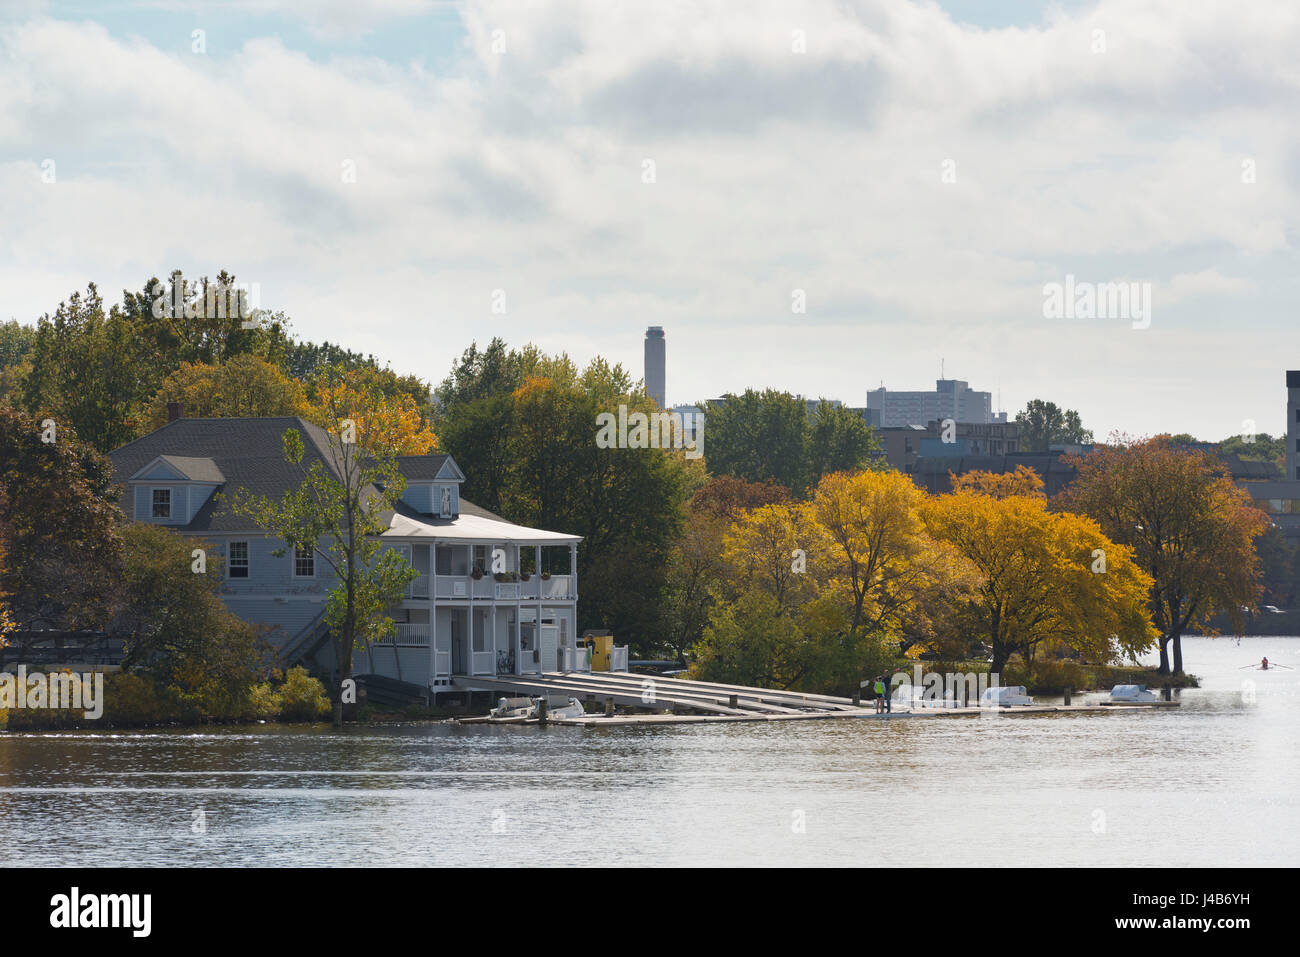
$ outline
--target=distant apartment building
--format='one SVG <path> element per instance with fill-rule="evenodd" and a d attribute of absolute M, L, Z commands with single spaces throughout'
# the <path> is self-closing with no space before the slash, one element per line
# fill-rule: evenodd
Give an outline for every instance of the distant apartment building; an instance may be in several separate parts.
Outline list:
<path fill-rule="evenodd" d="M 1278 477 L 1276 466 L 1271 463 L 1252 462 L 1235 456 L 1222 456 L 1237 485 L 1249 493 L 1256 507 L 1267 513 L 1274 526 L 1280 529 L 1290 541 L 1300 540 L 1300 370 L 1287 370 L 1285 380 L 1288 395 L 1287 410 L 1287 425 L 1283 476 Z"/>
<path fill-rule="evenodd" d="M 1019 424 L 1015 422 L 972 423 L 954 422 L 950 441 L 946 441 L 943 421 L 931 420 L 925 426 L 913 425 L 875 428 L 875 435 L 881 444 L 883 456 L 891 467 L 909 474 L 915 470 L 918 461 L 921 457 L 950 459 L 973 456 L 1000 456 L 1020 452 L 1019 437 Z"/>
<path fill-rule="evenodd" d="M 867 423 L 882 428 L 920 425 L 935 420 L 952 419 L 960 423 L 986 424 L 1007 422 L 1006 412 L 993 412 L 992 393 L 971 390 L 967 381 L 952 379 L 938 379 L 935 391 L 889 391 L 884 386 L 867 392 Z"/>
<path fill-rule="evenodd" d="M 647 394 L 655 401 L 660 409 L 667 409 L 666 396 L 666 346 L 663 328 L 659 326 L 650 326 L 646 331 L 644 345 L 644 379 Z"/>

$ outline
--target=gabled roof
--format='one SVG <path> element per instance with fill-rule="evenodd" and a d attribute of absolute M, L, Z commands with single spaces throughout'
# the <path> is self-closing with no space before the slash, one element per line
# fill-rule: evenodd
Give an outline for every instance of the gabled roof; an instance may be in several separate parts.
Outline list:
<path fill-rule="evenodd" d="M 157 464 L 165 465 L 179 480 L 219 484 L 225 481 L 225 477 L 212 459 L 208 458 L 160 455 L 141 468 L 126 481 L 140 481 L 155 470 Z"/>
<path fill-rule="evenodd" d="M 332 474 L 337 474 L 331 465 L 327 435 L 319 427 L 297 416 L 248 418 L 181 418 L 112 452 L 109 456 L 118 482 L 126 482 L 160 457 L 187 474 L 186 468 L 201 468 L 190 463 L 209 462 L 220 478 L 217 492 L 229 496 L 240 489 L 278 499 L 286 490 L 298 486 L 317 460 Z M 209 499 L 189 524 L 180 528 L 186 531 L 244 531 L 252 526 L 249 519 L 229 513 L 228 502 Z M 293 427 L 301 434 L 305 450 L 302 462 L 294 466 L 285 460 L 282 441 L 283 432 Z M 130 485 L 124 487 L 120 504 L 128 516 L 133 513 Z"/>
<path fill-rule="evenodd" d="M 416 481 L 449 480 L 458 482 L 464 481 L 464 476 L 449 454 L 430 454 L 421 456 L 399 456 L 397 460 L 399 471 L 409 482 Z"/>
<path fill-rule="evenodd" d="M 252 521 L 230 511 L 229 500 L 240 488 L 275 500 L 299 484 L 317 461 L 332 475 L 338 476 L 330 454 L 329 438 L 321 428 L 297 416 L 251 418 L 181 418 L 110 453 L 116 482 L 126 483 L 159 460 L 194 481 L 217 483 L 216 491 L 181 531 L 252 531 Z M 443 519 L 419 513 L 402 502 L 385 517 L 392 527 L 384 535 L 471 541 L 490 537 L 503 542 L 554 543 L 580 541 L 580 536 L 520 527 L 461 498 L 459 518 Z M 441 453 L 424 456 L 401 456 L 397 463 L 407 481 L 462 481 L 465 477 L 450 455 Z M 291 465 L 284 457 L 282 435 L 291 427 L 301 434 L 305 451 L 301 463 Z M 133 514 L 132 487 L 123 483 L 120 503 L 127 516 Z"/>

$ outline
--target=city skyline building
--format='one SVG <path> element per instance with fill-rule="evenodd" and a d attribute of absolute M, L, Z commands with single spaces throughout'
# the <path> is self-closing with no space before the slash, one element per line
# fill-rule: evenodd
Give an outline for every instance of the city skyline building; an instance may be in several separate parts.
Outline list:
<path fill-rule="evenodd" d="M 644 379 L 647 394 L 653 399 L 661 409 L 667 409 L 666 394 L 666 346 L 664 332 L 662 326 L 649 326 L 646 331 L 644 346 Z"/>
<path fill-rule="evenodd" d="M 939 378 L 934 391 L 890 391 L 883 386 L 866 392 L 868 424 L 886 428 L 921 425 L 950 418 L 956 422 L 985 425 L 1008 422 L 1005 411 L 993 412 L 993 394 L 970 389 L 968 381 L 963 380 Z"/>

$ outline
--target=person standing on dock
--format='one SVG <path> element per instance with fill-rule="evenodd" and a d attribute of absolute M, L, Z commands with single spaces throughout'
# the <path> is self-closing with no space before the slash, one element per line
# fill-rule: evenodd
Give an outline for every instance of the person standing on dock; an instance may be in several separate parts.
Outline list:
<path fill-rule="evenodd" d="M 886 674 L 879 678 L 885 713 L 892 713 L 891 686 L 890 676 Z"/>
<path fill-rule="evenodd" d="M 875 694 L 875 709 L 878 714 L 883 712 L 885 703 L 884 698 L 884 685 L 883 676 L 877 676 L 874 683 L 873 690 Z"/>

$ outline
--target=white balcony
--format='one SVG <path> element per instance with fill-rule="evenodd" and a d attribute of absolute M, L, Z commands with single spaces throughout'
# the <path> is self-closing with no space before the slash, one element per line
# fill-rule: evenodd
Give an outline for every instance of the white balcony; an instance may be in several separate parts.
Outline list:
<path fill-rule="evenodd" d="M 431 639 L 431 625 L 427 623 L 396 623 L 396 633 L 376 641 L 375 644 L 403 647 L 428 647 Z"/>
<path fill-rule="evenodd" d="M 466 576 L 436 576 L 436 599 L 466 599 L 506 601 L 530 601 L 551 599 L 570 600 L 577 598 L 573 586 L 573 575 L 554 575 L 547 579 L 532 574 L 528 581 L 498 582 L 488 575 L 476 580 Z M 429 576 L 422 576 L 407 587 L 407 598 L 425 598 L 430 596 Z"/>

